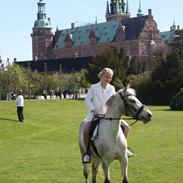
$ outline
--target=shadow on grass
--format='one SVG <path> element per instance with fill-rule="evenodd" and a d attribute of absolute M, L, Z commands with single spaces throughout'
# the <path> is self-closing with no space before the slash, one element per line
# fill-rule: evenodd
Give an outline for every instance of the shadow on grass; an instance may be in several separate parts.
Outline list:
<path fill-rule="evenodd" d="M 18 120 L 6 118 L 0 118 L 0 120 L 7 121 L 17 122 Z"/>

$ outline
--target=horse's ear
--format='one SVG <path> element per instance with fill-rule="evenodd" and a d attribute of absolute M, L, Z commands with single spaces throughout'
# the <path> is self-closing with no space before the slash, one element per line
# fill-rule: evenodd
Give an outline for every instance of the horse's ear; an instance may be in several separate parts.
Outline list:
<path fill-rule="evenodd" d="M 124 92 L 126 92 L 129 87 L 130 89 L 130 84 L 128 83 L 124 88 Z"/>
<path fill-rule="evenodd" d="M 114 99 L 114 95 L 116 94 L 112 95 L 108 100 L 107 99 L 106 106 L 110 106 L 112 103 Z"/>
<path fill-rule="evenodd" d="M 124 90 L 125 93 L 129 87 L 130 89 L 130 84 L 128 80 L 126 78 L 123 82 Z"/>

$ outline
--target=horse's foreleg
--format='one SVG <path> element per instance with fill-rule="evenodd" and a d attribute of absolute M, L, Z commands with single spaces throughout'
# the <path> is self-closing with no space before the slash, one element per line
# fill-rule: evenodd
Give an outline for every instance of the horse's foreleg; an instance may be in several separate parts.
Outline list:
<path fill-rule="evenodd" d="M 105 179 L 104 183 L 110 183 L 110 181 L 109 170 L 108 165 L 103 162 L 102 165 L 105 178 Z"/>
<path fill-rule="evenodd" d="M 89 179 L 88 176 L 89 172 L 88 167 L 86 164 L 83 164 L 83 172 L 86 182 L 87 183 L 89 183 Z"/>
<path fill-rule="evenodd" d="M 96 177 L 98 170 L 99 164 L 100 166 L 100 161 L 96 159 L 94 159 L 92 167 L 92 183 L 96 183 Z"/>
<path fill-rule="evenodd" d="M 128 183 L 128 159 L 127 154 L 126 152 L 124 156 L 123 154 L 123 156 L 120 160 L 121 168 L 121 172 L 123 179 L 122 183 Z"/>

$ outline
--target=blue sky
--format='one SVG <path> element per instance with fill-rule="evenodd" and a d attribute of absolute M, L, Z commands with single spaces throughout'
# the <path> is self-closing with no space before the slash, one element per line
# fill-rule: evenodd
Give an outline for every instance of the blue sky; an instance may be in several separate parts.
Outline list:
<path fill-rule="evenodd" d="M 11 1 L 1 1 L 1 6 L 0 17 L 1 21 L 0 28 L 0 55 L 5 63 L 8 57 L 12 63 L 14 57 L 18 60 L 31 60 L 32 56 L 32 40 L 31 38 L 32 28 L 37 15 L 37 4 L 38 0 L 15 0 Z M 46 4 L 46 9 L 47 17 L 51 17 L 52 32 L 55 32 L 57 25 L 61 29 L 70 27 L 71 22 L 75 22 L 77 26 L 95 22 L 96 15 L 98 22 L 105 22 L 106 2 L 108 0 L 43 0 Z M 169 30 L 175 19 L 175 25 L 180 25 L 180 28 L 183 28 L 183 12 L 182 14 L 183 0 L 176 0 L 172 1 L 168 0 L 141 0 L 141 7 L 143 14 L 147 15 L 148 9 L 152 9 L 153 16 L 158 25 L 159 31 L 165 31 Z M 132 17 L 136 16 L 138 9 L 139 4 L 139 0 L 129 0 L 129 9 Z"/>

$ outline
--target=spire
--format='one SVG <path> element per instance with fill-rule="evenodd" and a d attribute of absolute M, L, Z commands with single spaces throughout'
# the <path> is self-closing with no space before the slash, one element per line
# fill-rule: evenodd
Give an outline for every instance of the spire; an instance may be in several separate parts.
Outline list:
<path fill-rule="evenodd" d="M 129 14 L 129 7 L 128 0 L 126 2 L 126 14 Z"/>
<path fill-rule="evenodd" d="M 119 14 L 120 12 L 119 4 L 119 0 L 116 0 L 116 14 Z"/>
<path fill-rule="evenodd" d="M 45 6 L 46 3 L 42 2 L 44 0 L 39 0 L 38 4 L 37 2 L 38 6 L 38 11 L 37 16 L 37 20 L 44 19 L 46 19 Z"/>
<path fill-rule="evenodd" d="M 97 24 L 98 23 L 97 16 L 95 18 L 95 24 Z"/>
<path fill-rule="evenodd" d="M 174 32 L 176 29 L 175 21 L 175 17 L 173 21 L 173 25 L 172 28 Z"/>
<path fill-rule="evenodd" d="M 109 4 L 108 0 L 107 0 L 106 13 L 106 15 L 109 15 L 110 13 L 109 8 Z"/>
<path fill-rule="evenodd" d="M 38 8 L 37 19 L 34 23 L 34 28 L 49 27 L 51 27 L 51 23 L 50 18 L 48 20 L 46 16 L 45 7 L 46 3 L 44 2 L 42 1 L 44 0 L 39 0 L 38 4 L 37 2 Z"/>
<path fill-rule="evenodd" d="M 138 11 L 137 16 L 143 16 L 143 14 L 141 8 L 141 0 L 139 0 L 139 7 Z"/>

